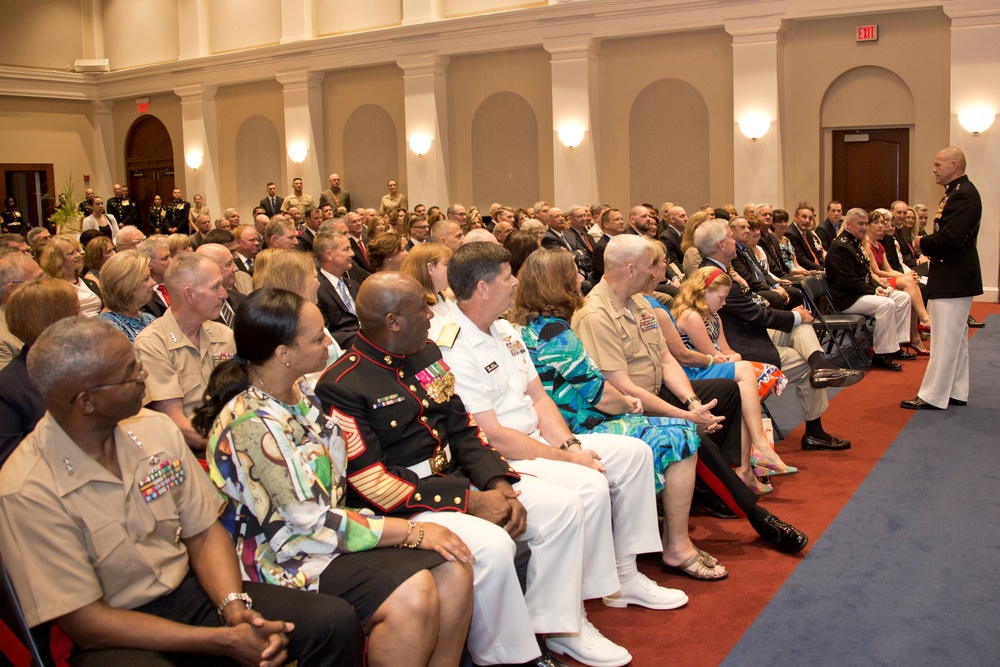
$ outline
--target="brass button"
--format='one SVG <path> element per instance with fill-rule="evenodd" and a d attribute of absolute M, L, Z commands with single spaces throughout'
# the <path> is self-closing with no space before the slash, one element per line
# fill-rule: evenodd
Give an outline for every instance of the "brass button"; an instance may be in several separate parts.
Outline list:
<path fill-rule="evenodd" d="M 398 373 L 398 374 L 401 379 L 404 375 L 404 371 L 403 370 L 399 370 Z"/>
<path fill-rule="evenodd" d="M 428 408 L 429 406 L 429 402 L 425 399 L 424 398 L 421 402 L 424 408 Z"/>
<path fill-rule="evenodd" d="M 436 503 L 440 503 L 441 501 L 441 496 L 439 495 L 435 495 L 434 498 L 434 502 Z"/>
<path fill-rule="evenodd" d="M 427 422 L 427 418 L 426 416 L 422 416 L 421 415 L 420 420 L 422 423 L 426 423 Z"/>
<path fill-rule="evenodd" d="M 413 384 L 409 385 L 409 390 L 412 392 L 416 392 L 416 388 Z"/>
<path fill-rule="evenodd" d="M 384 356 L 384 362 L 387 364 L 391 364 L 392 360 L 393 359 L 389 356 L 388 355 Z"/>
<path fill-rule="evenodd" d="M 455 497 L 454 499 L 454 503 L 457 505 L 461 504 L 462 500 L 460 497 Z"/>
<path fill-rule="evenodd" d="M 349 358 L 349 360 L 353 362 L 357 360 L 357 357 L 353 355 L 352 354 Z"/>
<path fill-rule="evenodd" d="M 397 422 L 396 420 L 392 420 L 390 423 L 390 425 L 393 429 L 394 428 L 397 426 Z"/>
<path fill-rule="evenodd" d="M 432 429 L 432 432 L 433 436 L 437 437 L 438 435 L 438 430 L 436 429 Z"/>
<path fill-rule="evenodd" d="M 422 497 L 420 493 L 419 492 L 415 494 L 414 495 L 414 499 L 417 501 L 421 501 L 422 499 Z"/>

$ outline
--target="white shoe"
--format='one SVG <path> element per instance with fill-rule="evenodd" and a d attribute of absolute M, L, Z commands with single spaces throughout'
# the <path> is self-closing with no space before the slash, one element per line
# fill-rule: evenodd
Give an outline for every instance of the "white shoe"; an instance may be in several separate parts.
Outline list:
<path fill-rule="evenodd" d="M 547 648 L 556 654 L 567 654 L 579 662 L 592 667 L 621 667 L 631 662 L 632 657 L 628 651 L 622 647 L 615 644 L 606 638 L 583 616 L 581 628 L 579 634 L 568 634 L 550 635 L 546 641 Z"/>
<path fill-rule="evenodd" d="M 619 597 L 605 597 L 601 600 L 606 606 L 618 608 L 622 608 L 632 604 L 655 610 L 666 610 L 678 608 L 688 603 L 688 598 L 684 592 L 660 586 L 641 573 L 637 573 L 632 579 L 622 583 Z"/>

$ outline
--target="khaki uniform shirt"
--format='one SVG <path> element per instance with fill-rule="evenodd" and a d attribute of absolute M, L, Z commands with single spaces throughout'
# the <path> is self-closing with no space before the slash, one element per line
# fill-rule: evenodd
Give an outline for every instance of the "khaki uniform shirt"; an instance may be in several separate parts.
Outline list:
<path fill-rule="evenodd" d="M 65 615 L 103 598 L 112 608 L 133 609 L 174 591 L 189 572 L 188 554 L 181 537 L 195 537 L 215 523 L 222 501 L 169 417 L 146 409 L 119 423 L 113 435 L 122 476 L 120 480 L 80 449 L 48 413 L 9 458 L 0 473 L 0 547 L 30 627 Z M 142 491 L 153 472 L 165 465 L 174 473 L 174 482 Z"/>
<path fill-rule="evenodd" d="M 222 324 L 214 322 L 204 322 L 201 327 L 199 349 L 195 348 L 191 341 L 182 331 L 173 314 L 169 308 L 163 316 L 152 323 L 137 336 L 134 345 L 138 357 L 147 372 L 145 402 L 182 398 L 184 415 L 189 418 L 201 403 L 212 371 L 220 363 L 234 356 L 236 349 L 232 330 Z"/>
<path fill-rule="evenodd" d="M 315 207 L 313 198 L 307 194 L 303 194 L 300 198 L 293 195 L 286 196 L 282 204 L 280 210 L 286 214 L 290 207 L 296 206 L 304 216 L 305 209 Z"/>
<path fill-rule="evenodd" d="M 0 369 L 4 368 L 20 351 L 23 346 L 23 342 L 11 333 L 7 326 L 5 316 L 5 308 L 0 304 Z"/>
<path fill-rule="evenodd" d="M 660 358 L 666 344 L 652 309 L 641 295 L 632 295 L 628 301 L 628 309 L 621 307 L 606 282 L 602 280 L 587 297 L 585 306 L 576 312 L 572 319 L 572 328 L 581 340 L 596 364 L 603 371 L 627 371 L 635 385 L 654 394 L 658 392 L 663 380 Z"/>

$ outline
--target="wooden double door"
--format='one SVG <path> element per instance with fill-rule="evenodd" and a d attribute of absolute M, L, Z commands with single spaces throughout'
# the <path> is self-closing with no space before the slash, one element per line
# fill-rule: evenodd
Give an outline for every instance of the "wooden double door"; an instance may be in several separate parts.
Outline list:
<path fill-rule="evenodd" d="M 172 142 L 164 125 L 155 116 L 142 116 L 131 126 L 126 143 L 126 164 L 129 192 L 139 206 L 143 232 L 149 233 L 151 229 L 146 215 L 156 195 L 160 196 L 164 205 L 170 202 L 175 184 Z"/>
<path fill-rule="evenodd" d="M 900 200 L 908 201 L 910 133 L 908 128 L 888 129 L 833 130 L 832 162 L 833 176 L 831 199 L 842 202 L 845 212 L 850 208 L 859 207 L 869 211 L 878 207 L 888 208 L 893 201 Z"/>

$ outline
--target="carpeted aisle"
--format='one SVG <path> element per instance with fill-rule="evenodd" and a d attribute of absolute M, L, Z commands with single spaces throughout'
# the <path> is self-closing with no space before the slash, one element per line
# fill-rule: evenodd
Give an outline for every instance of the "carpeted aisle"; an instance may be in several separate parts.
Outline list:
<path fill-rule="evenodd" d="M 988 434 L 1000 361 L 1000 317 L 993 317 L 988 327 L 973 336 L 973 384 L 981 392 L 970 406 L 941 413 L 916 413 L 898 408 L 899 400 L 916 395 L 927 359 L 905 362 L 902 374 L 871 370 L 861 383 L 838 392 L 823 420 L 827 431 L 853 440 L 853 449 L 838 453 L 800 451 L 801 417 L 792 389 L 770 405 L 787 437 L 777 446 L 784 460 L 800 468 L 800 474 L 776 479 L 775 492 L 761 500 L 767 509 L 804 530 L 812 540 L 803 555 L 783 556 L 764 545 L 746 521 L 723 521 L 708 517 L 691 517 L 692 539 L 732 569 L 724 582 L 706 583 L 660 574 L 655 555 L 640 558 L 640 570 L 661 584 L 683 589 L 692 599 L 684 609 L 659 613 L 635 607 L 615 611 L 595 602 L 587 603 L 588 616 L 605 635 L 630 649 L 635 665 L 800 664 L 972 664 L 974 656 L 1000 647 L 1000 629 L 993 643 L 978 630 L 958 631 L 970 616 L 981 618 L 981 626 L 996 625 L 997 609 L 991 566 L 996 563 L 993 523 L 983 519 L 997 516 L 997 500 L 985 496 L 997 483 L 992 459 L 981 452 L 997 438 Z M 961 453 L 969 459 L 954 463 L 940 452 L 958 441 L 969 442 Z M 1000 310 L 996 305 L 976 303 L 972 313 L 981 319 Z M 970 471 L 979 475 L 977 485 L 964 482 Z M 985 364 L 986 351 L 994 356 L 993 366 Z M 879 462 L 895 440 L 895 447 Z M 977 542 L 966 544 L 972 533 Z"/>

